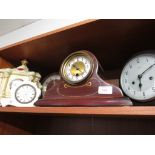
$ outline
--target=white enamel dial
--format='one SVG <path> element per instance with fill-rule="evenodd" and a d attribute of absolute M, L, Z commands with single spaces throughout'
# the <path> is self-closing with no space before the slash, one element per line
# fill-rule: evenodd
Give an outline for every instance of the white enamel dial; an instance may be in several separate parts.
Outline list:
<path fill-rule="evenodd" d="M 131 98 L 138 101 L 146 101 L 155 98 L 155 54 L 149 53 L 145 53 L 147 54 L 141 54 L 135 57 L 128 62 L 125 66 L 121 74 L 121 81 L 120 79 L 121 86 L 125 94 Z"/>
<path fill-rule="evenodd" d="M 24 104 L 31 103 L 34 99 L 36 96 L 36 91 L 34 87 L 32 85 L 28 84 L 24 84 L 20 86 L 16 89 L 15 93 L 15 97 L 18 102 Z"/>
<path fill-rule="evenodd" d="M 71 84 L 76 84 L 81 82 L 87 79 L 87 78 L 90 74 L 92 70 L 93 63 L 91 57 L 89 55 L 78 52 L 80 53 L 76 53 L 75 51 L 75 56 L 74 54 L 70 57 L 65 60 L 65 62 L 62 68 L 62 72 L 60 73 L 64 76 L 62 76 L 64 79 L 65 80 Z"/>
<path fill-rule="evenodd" d="M 41 91 L 36 84 L 37 83 L 35 83 L 28 81 L 23 81 L 23 82 L 16 87 L 15 86 L 12 90 L 11 88 L 11 97 L 9 105 L 11 105 L 19 107 L 30 107 L 34 106 L 34 104 L 39 98 L 41 94 Z"/>
<path fill-rule="evenodd" d="M 86 77 L 90 70 L 90 62 L 87 58 L 83 57 L 77 57 L 75 58 L 69 62 L 69 63 L 66 67 L 66 71 L 68 79 L 71 81 L 78 81 L 76 82 L 80 81 Z M 80 64 L 84 66 L 83 69 L 81 66 L 81 68 L 79 67 L 78 69 L 78 65 L 75 64 L 78 64 L 78 62 L 80 67 Z M 75 74 L 72 68 L 75 68 L 76 72 L 75 70 Z"/>

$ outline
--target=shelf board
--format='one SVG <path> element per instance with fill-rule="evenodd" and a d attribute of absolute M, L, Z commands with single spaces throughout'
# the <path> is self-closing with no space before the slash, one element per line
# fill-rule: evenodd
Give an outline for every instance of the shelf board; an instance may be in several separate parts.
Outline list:
<path fill-rule="evenodd" d="M 126 116 L 155 116 L 155 107 L 151 106 L 141 106 L 135 107 L 125 106 L 123 107 L 30 107 L 26 108 L 14 107 L 8 107 L 0 108 L 0 113 L 4 113 L 2 112 L 9 113 L 22 113 L 39 114 L 54 114 L 79 115 L 100 115 L 121 116 L 119 115 Z"/>

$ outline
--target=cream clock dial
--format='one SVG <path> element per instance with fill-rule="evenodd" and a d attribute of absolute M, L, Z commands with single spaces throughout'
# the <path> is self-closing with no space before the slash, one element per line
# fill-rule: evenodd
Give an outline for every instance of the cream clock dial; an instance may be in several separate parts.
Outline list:
<path fill-rule="evenodd" d="M 70 84 L 78 84 L 88 79 L 91 74 L 93 70 L 93 62 L 91 57 L 86 53 L 84 52 L 86 51 L 79 51 L 77 52 L 76 52 L 68 56 L 64 61 L 61 67 L 61 74 L 63 79 Z"/>
<path fill-rule="evenodd" d="M 122 88 L 125 94 L 131 98 L 138 101 L 147 101 L 155 98 L 155 54 L 149 53 L 145 53 L 147 54 L 141 54 L 131 59 L 125 66 L 122 72 L 120 81 L 121 85 Z"/>

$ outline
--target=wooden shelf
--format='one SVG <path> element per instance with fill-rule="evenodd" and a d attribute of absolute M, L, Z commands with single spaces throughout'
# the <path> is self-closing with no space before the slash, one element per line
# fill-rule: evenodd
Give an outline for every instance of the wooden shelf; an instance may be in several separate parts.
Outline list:
<path fill-rule="evenodd" d="M 9 113 L 21 113 L 46 114 L 63 114 L 70 115 L 68 114 L 75 115 L 109 115 L 114 116 L 118 115 L 129 116 L 155 116 L 155 107 L 149 106 L 143 106 L 131 107 L 126 106 L 122 107 L 32 107 L 28 108 L 10 107 L 0 108 L 0 113 L 4 113 L 2 112 Z"/>
<path fill-rule="evenodd" d="M 120 78 L 120 74 L 126 61 L 138 52 L 150 49 L 155 49 L 154 39 L 155 33 L 155 20 L 104 20 L 87 20 L 41 35 L 17 43 L 0 49 L 0 56 L 15 66 L 18 66 L 22 59 L 26 59 L 30 62 L 28 67 L 32 70 L 38 72 L 42 75 L 42 79 L 51 73 L 59 71 L 62 61 L 71 53 L 80 50 L 87 50 L 92 52 L 98 59 L 105 72 L 101 75 L 107 80 L 118 79 Z M 4 108 L 0 107 L 0 134 L 59 134 L 57 135 L 64 134 L 108 134 L 155 134 L 155 106 L 123 106 L 121 107 L 38 107 L 28 108 L 6 107 Z M 97 116 L 109 116 L 107 117 L 95 117 Z"/>

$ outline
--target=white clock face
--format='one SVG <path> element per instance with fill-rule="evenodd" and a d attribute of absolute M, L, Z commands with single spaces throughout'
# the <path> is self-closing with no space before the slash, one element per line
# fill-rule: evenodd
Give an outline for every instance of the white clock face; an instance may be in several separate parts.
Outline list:
<path fill-rule="evenodd" d="M 62 65 L 62 70 L 61 74 L 64 76 L 62 76 L 64 79 L 65 80 L 71 84 L 76 84 L 81 82 L 87 79 L 91 72 L 92 72 L 93 66 L 93 62 L 91 58 L 91 57 L 86 54 L 79 53 L 75 53 L 75 56 L 74 54 L 65 61 L 64 65 Z"/>
<path fill-rule="evenodd" d="M 35 99 L 36 95 L 36 90 L 32 85 L 28 84 L 24 84 L 20 86 L 16 89 L 15 93 L 15 97 L 18 102 L 22 104 L 26 104 L 30 103 Z"/>
<path fill-rule="evenodd" d="M 149 54 L 142 54 L 135 57 L 128 62 L 124 68 L 121 75 L 121 86 L 125 94 L 131 98 L 135 100 L 142 101 L 146 101 L 155 98 L 155 54 L 147 53 Z"/>

